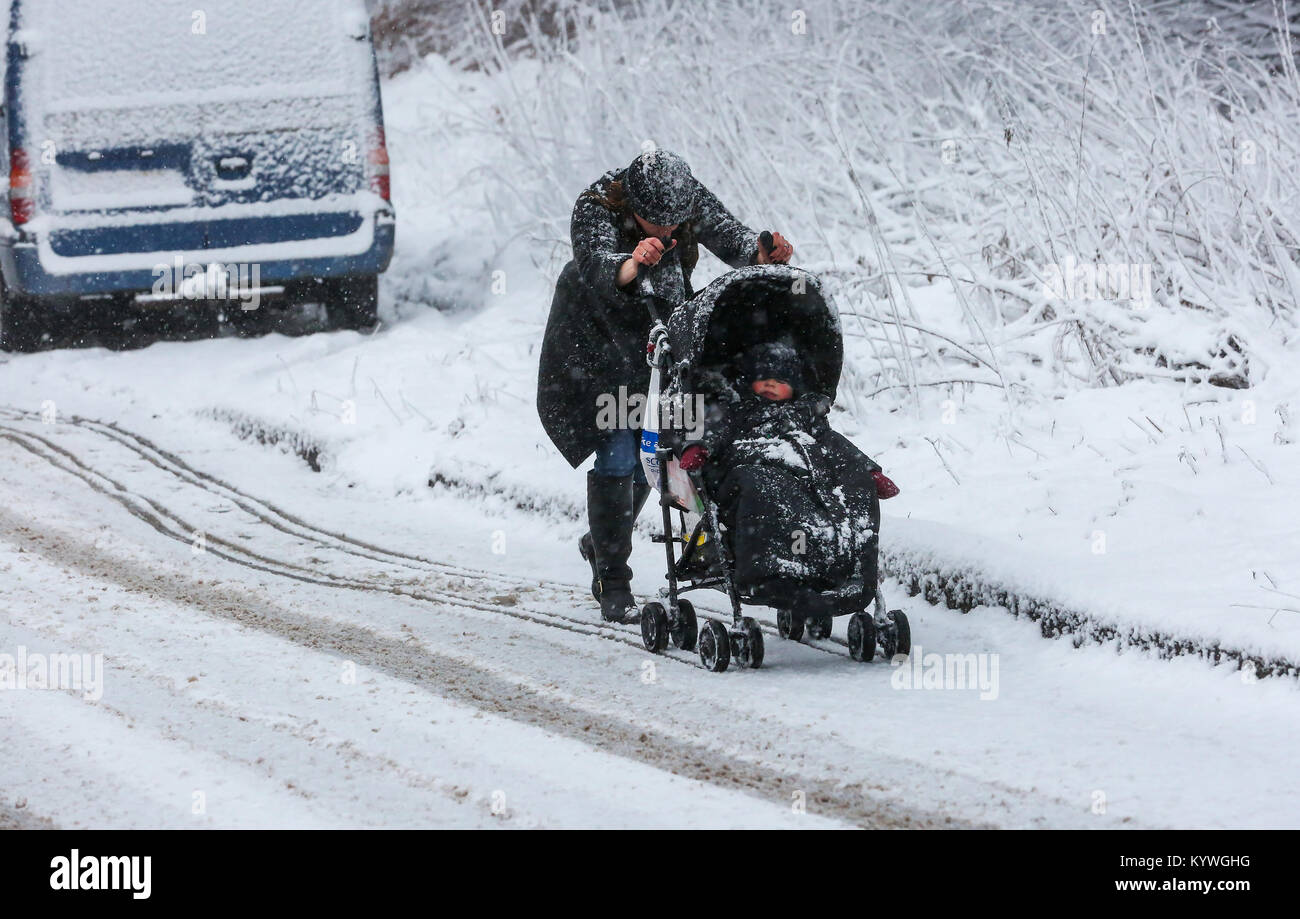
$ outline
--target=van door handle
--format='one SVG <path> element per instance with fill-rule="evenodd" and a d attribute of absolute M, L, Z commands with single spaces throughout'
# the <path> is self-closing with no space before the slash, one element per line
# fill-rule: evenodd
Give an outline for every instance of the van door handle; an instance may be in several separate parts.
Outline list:
<path fill-rule="evenodd" d="M 248 177 L 252 167 L 251 157 L 243 155 L 229 155 L 218 157 L 216 161 L 216 170 L 218 181 L 238 181 Z"/>

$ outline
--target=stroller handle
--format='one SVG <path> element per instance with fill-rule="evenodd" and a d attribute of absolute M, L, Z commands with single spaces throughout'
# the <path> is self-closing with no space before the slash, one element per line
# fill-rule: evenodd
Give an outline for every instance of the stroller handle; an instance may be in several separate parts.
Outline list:
<path fill-rule="evenodd" d="M 655 295 L 642 293 L 638 298 L 644 306 L 655 324 L 660 325 L 664 324 L 663 319 L 657 307 L 656 302 L 658 298 Z"/>
<path fill-rule="evenodd" d="M 660 312 L 659 304 L 669 302 L 654 293 L 648 278 L 640 277 L 637 283 L 637 300 L 645 307 L 651 318 L 653 324 L 648 337 L 646 361 L 650 367 L 660 366 L 667 367 L 667 356 L 670 352 L 666 320 Z"/>
<path fill-rule="evenodd" d="M 672 313 L 676 306 L 676 302 L 657 293 L 652 282 L 652 278 L 646 275 L 638 275 L 633 297 L 642 304 L 649 314 L 653 322 L 666 325 L 668 315 Z"/>

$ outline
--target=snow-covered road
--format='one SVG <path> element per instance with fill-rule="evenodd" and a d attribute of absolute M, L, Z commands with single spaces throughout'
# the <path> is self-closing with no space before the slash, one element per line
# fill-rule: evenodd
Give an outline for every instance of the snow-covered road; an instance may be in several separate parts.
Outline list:
<path fill-rule="evenodd" d="M 584 588 L 574 549 L 547 519 L 440 492 L 416 503 L 341 492 L 288 456 L 236 441 L 214 423 L 185 428 L 185 438 L 169 441 L 174 426 L 160 420 L 146 431 L 76 417 L 45 425 L 35 412 L 0 411 L 0 567 L 6 586 L 0 651 L 103 654 L 102 694 L 31 690 L 0 692 L 0 737 L 11 751 L 0 766 L 1 821 L 64 826 L 961 826 L 1295 826 L 1300 790 L 1283 738 L 1298 699 L 1291 680 L 1244 681 L 1239 673 L 1191 660 L 1164 661 L 1042 640 L 1035 626 L 980 608 L 966 616 L 893 593 L 912 619 L 921 655 L 982 648 L 997 669 L 996 690 L 902 688 L 890 665 L 852 663 L 843 644 L 843 619 L 831 641 L 791 645 L 770 632 L 764 669 L 711 675 L 681 651 L 651 658 L 634 627 L 604 625 Z M 657 547 L 641 544 L 636 557 L 642 590 L 655 585 Z"/>

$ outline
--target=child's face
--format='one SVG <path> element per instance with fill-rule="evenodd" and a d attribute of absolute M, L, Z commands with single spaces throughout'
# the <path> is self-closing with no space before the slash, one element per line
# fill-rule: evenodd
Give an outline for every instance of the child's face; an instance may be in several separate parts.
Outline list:
<path fill-rule="evenodd" d="M 791 385 L 785 382 L 773 379 L 753 380 L 751 387 L 754 393 L 763 398 L 773 401 L 784 401 L 790 399 L 794 393 Z"/>

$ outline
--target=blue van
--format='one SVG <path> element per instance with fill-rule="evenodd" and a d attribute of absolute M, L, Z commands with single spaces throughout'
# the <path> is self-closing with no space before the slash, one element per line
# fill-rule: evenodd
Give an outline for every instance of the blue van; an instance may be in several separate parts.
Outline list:
<path fill-rule="evenodd" d="M 264 302 L 322 302 L 331 327 L 362 329 L 376 323 L 377 277 L 391 262 L 395 230 L 378 74 L 363 0 L 11 0 L 3 106 L 0 116 L 0 175 L 8 175 L 7 211 L 0 222 L 0 348 L 34 350 L 85 312 L 140 309 L 161 301 L 207 311 L 226 303 L 225 315 L 246 318 Z"/>

